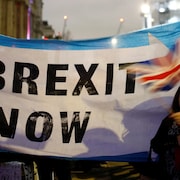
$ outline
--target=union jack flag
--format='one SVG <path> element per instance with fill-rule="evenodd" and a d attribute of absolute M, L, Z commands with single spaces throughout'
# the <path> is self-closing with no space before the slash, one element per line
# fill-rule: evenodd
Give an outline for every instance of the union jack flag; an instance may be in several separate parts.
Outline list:
<path fill-rule="evenodd" d="M 137 73 L 137 80 L 144 85 L 147 85 L 149 90 L 152 92 L 167 90 L 168 90 L 174 87 L 180 80 L 180 40 L 178 40 L 175 46 L 174 50 L 169 51 L 169 52 L 166 56 L 153 59 L 145 62 L 132 65 L 127 68 L 129 73 Z"/>

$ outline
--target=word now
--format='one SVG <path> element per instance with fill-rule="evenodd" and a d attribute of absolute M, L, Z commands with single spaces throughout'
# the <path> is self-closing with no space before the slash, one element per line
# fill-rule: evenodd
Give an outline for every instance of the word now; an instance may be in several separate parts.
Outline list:
<path fill-rule="evenodd" d="M 30 114 L 27 120 L 26 127 L 26 137 L 31 141 L 38 142 L 42 142 L 47 140 L 50 138 L 53 128 L 53 117 L 47 112 L 41 111 L 37 111 L 39 112 L 34 112 Z M 70 128 L 68 128 L 68 113 L 66 112 L 60 112 L 61 125 L 62 141 L 64 143 L 69 143 L 71 138 L 73 129 L 74 129 L 75 135 L 75 143 L 81 143 L 87 127 L 89 120 L 91 112 L 85 112 L 85 114 L 81 127 L 80 118 L 80 112 L 74 112 L 73 115 L 71 123 Z M 8 124 L 3 110 L 1 106 L 0 108 L 0 133 L 2 137 L 14 138 L 16 130 L 18 118 L 19 110 L 17 109 L 11 109 L 11 112 L 9 124 Z M 40 137 L 36 137 L 36 132 L 35 132 L 38 119 L 39 118 L 43 118 L 43 126 L 42 131 Z"/>

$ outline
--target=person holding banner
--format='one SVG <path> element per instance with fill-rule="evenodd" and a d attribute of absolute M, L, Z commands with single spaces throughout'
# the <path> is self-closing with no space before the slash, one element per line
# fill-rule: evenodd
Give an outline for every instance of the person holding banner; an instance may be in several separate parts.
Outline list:
<path fill-rule="evenodd" d="M 180 180 L 180 88 L 179 86 L 173 99 L 171 108 L 167 109 L 166 104 L 161 105 L 168 111 L 168 115 L 163 119 L 157 132 L 154 137 L 151 141 L 150 150 L 150 161 L 151 159 L 151 152 L 152 150 L 159 155 L 158 167 L 162 175 L 163 173 L 163 177 L 157 179 L 177 180 L 175 179 Z M 127 67 L 128 73 L 136 73 L 137 78 L 136 78 L 138 82 L 146 88 L 150 93 L 154 93 L 162 91 L 168 91 L 176 86 L 180 81 L 180 39 L 178 39 L 173 49 L 169 50 L 169 52 L 164 56 L 152 59 L 142 63 L 138 63 L 131 65 Z M 147 162 L 147 166 L 150 167 L 156 172 L 157 168 L 151 167 L 152 163 Z M 142 170 L 147 168 L 140 167 L 141 171 Z M 152 172 L 150 169 L 150 173 Z"/>
<path fill-rule="evenodd" d="M 177 145 L 171 147 L 171 146 L 167 149 L 166 150 L 164 154 L 165 160 L 166 165 L 167 173 L 168 174 L 170 179 L 175 180 L 175 179 L 179 180 L 180 178 L 180 87 L 179 87 L 174 97 L 172 105 L 171 112 L 169 116 L 170 119 L 174 121 L 173 122 L 172 125 L 168 131 L 168 135 L 172 135 L 176 136 Z"/>
<path fill-rule="evenodd" d="M 140 172 L 142 180 L 147 179 L 154 179 L 179 180 L 180 178 L 180 87 L 179 87 L 175 94 L 174 99 L 173 97 L 172 105 L 169 111 L 169 113 L 162 121 L 155 135 L 151 140 L 150 145 L 150 149 L 149 158 L 148 162 L 142 163 L 135 163 L 133 164 L 136 169 Z M 153 160 L 152 159 L 152 152 L 155 152 L 158 156 L 155 161 Z"/>
<path fill-rule="evenodd" d="M 168 166 L 169 164 L 168 160 L 169 160 L 167 155 L 166 163 L 167 161 L 167 170 L 170 175 L 170 177 L 171 175 L 173 180 L 176 179 L 180 179 L 180 108 L 178 112 L 174 112 L 170 115 L 170 119 L 171 117 L 175 122 L 177 126 L 177 147 L 172 148 L 171 152 L 169 149 L 169 153 L 173 153 L 173 157 L 172 161 L 173 159 L 174 170 L 169 168 Z M 177 103 L 178 101 L 178 108 L 180 105 L 180 94 L 178 94 Z M 179 92 L 180 90 L 176 91 Z"/>
<path fill-rule="evenodd" d="M 170 111 L 168 116 L 163 119 L 159 128 L 156 134 L 152 140 L 151 141 L 151 147 L 153 151 L 159 155 L 159 165 L 163 168 L 159 168 L 162 170 L 163 177 L 166 177 L 167 180 L 179 180 L 180 178 L 180 87 L 179 87 L 174 97 Z"/>

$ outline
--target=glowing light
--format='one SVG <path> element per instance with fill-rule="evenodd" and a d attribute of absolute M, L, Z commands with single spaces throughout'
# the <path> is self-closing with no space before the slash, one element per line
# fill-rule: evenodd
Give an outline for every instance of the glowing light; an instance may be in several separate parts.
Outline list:
<path fill-rule="evenodd" d="M 122 23 L 124 22 L 124 18 L 120 18 L 119 22 L 120 20 L 120 23 Z"/>
<path fill-rule="evenodd" d="M 159 13 L 163 13 L 168 12 L 168 10 L 167 3 L 165 2 L 160 2 L 159 5 L 159 10 L 158 8 Z"/>
<path fill-rule="evenodd" d="M 166 12 L 166 9 L 164 7 L 160 7 L 159 10 L 160 13 L 162 13 Z"/>
<path fill-rule="evenodd" d="M 145 3 L 143 5 L 142 3 L 141 10 L 142 14 L 145 14 L 143 15 L 148 14 L 150 13 L 150 8 L 149 4 Z"/>
<path fill-rule="evenodd" d="M 112 38 L 111 40 L 111 44 L 114 46 L 116 46 L 118 41 L 117 42 L 117 38 Z"/>
<path fill-rule="evenodd" d="M 173 11 L 178 10 L 180 9 L 180 2 L 178 2 L 174 0 L 172 2 L 171 0 L 168 4 L 168 8 L 171 10 L 175 10 Z"/>

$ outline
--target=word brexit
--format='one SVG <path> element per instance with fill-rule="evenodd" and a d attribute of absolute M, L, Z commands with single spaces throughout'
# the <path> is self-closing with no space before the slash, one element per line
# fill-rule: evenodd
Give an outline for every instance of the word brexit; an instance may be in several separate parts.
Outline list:
<path fill-rule="evenodd" d="M 14 74 L 12 88 L 12 92 L 15 93 L 22 93 L 22 87 L 25 82 L 28 86 L 28 93 L 32 95 L 38 95 L 38 85 L 35 80 L 38 78 L 39 74 L 39 69 L 37 65 L 30 63 L 25 63 L 15 62 L 14 70 Z M 83 64 L 76 64 L 74 65 L 76 70 L 80 77 L 77 81 L 77 83 L 72 93 L 72 96 L 79 96 L 83 87 L 85 87 L 89 95 L 99 95 L 99 93 L 93 82 L 92 77 L 95 73 L 96 72 L 99 65 L 98 63 L 96 64 L 91 64 L 88 70 L 86 70 Z M 59 83 L 65 83 L 67 78 L 63 76 L 58 76 L 56 75 L 58 71 L 68 71 L 69 64 L 48 64 L 47 67 L 47 72 L 46 91 L 46 95 L 57 96 L 66 96 L 67 94 L 67 89 L 56 89 L 56 84 Z M 107 64 L 106 73 L 105 91 L 105 95 L 109 95 L 112 94 L 113 85 L 114 69 L 114 64 Z M 125 93 L 134 93 L 135 78 L 135 74 L 129 74 L 126 72 L 127 73 L 126 80 L 126 86 Z M 5 86 L 6 79 L 3 77 L 3 73 L 5 73 L 5 69 L 6 69 L 5 65 L 1 60 L 0 63 L 0 90 L 2 90 Z M 127 64 L 119 64 L 118 72 L 119 71 L 125 70 L 121 68 L 127 65 L 130 63 L 125 63 Z M 25 69 L 30 71 L 29 72 L 29 76 L 24 76 L 24 73 L 23 75 Z M 121 86 L 121 81 L 120 84 Z"/>

